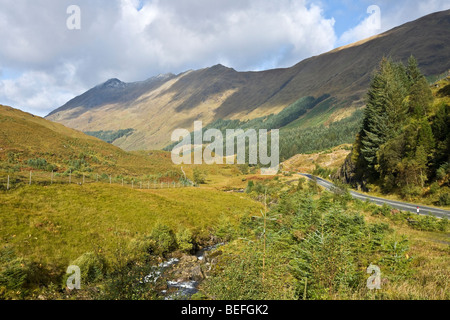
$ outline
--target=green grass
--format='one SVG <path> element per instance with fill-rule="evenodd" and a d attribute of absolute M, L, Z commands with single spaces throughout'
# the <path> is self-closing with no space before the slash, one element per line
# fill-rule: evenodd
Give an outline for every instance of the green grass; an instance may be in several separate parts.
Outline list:
<path fill-rule="evenodd" d="M 336 101 L 335 97 L 330 97 L 319 104 L 314 108 L 298 119 L 292 122 L 283 128 L 284 130 L 288 129 L 301 128 L 305 128 L 317 126 L 324 124 L 337 109 L 341 107 L 342 104 L 336 107 L 335 105 Z"/>
<path fill-rule="evenodd" d="M 53 167 L 58 172 L 63 172 L 71 168 L 76 161 L 85 163 L 84 169 L 94 171 L 98 173 L 117 174 L 155 174 L 176 169 L 170 158 L 170 153 L 162 151 L 140 152 L 126 152 L 101 140 L 44 119 L 21 111 L 16 109 L 0 105 L 0 170 L 25 170 L 32 168 L 28 161 L 38 159 L 45 160 L 48 165 Z"/>
<path fill-rule="evenodd" d="M 241 226 L 234 240 L 220 248 L 221 254 L 211 275 L 200 287 L 204 295 L 214 299 L 237 300 L 271 299 L 346 300 L 385 300 L 406 299 L 448 300 L 449 258 L 449 240 L 448 223 L 425 217 L 420 225 L 427 227 L 427 231 L 409 223 L 407 218 L 420 219 L 415 216 L 385 207 L 381 208 L 371 203 L 354 200 L 347 194 L 316 190 L 313 184 L 303 185 L 300 189 L 295 185 L 287 186 L 281 179 L 264 184 L 258 183 L 251 191 L 250 196 L 263 201 L 266 189 L 269 198 L 267 227 L 260 219 L 246 220 Z M 369 276 L 366 270 L 371 263 L 381 268 L 381 290 L 369 291 L 366 286 Z M 262 237 L 264 228 L 266 237 Z"/>
<path fill-rule="evenodd" d="M 136 190 L 103 184 L 92 184 L 83 186 L 73 185 L 62 185 L 43 187 L 38 186 L 24 187 L 13 191 L 0 193 L 0 236 L 2 243 L 13 247 L 17 255 L 33 261 L 63 268 L 85 252 L 102 252 L 106 259 L 111 258 L 120 243 L 149 234 L 156 223 L 163 223 L 176 231 L 181 227 L 190 228 L 198 241 L 207 240 L 214 229 L 224 218 L 234 224 L 244 215 L 256 213 L 260 205 L 243 196 L 197 188 L 154 190 Z"/>

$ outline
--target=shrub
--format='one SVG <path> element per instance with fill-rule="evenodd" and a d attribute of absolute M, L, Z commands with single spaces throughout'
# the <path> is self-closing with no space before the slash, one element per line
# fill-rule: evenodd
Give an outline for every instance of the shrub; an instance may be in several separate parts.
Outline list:
<path fill-rule="evenodd" d="M 163 256 L 171 252 L 176 249 L 176 238 L 174 233 L 171 228 L 165 225 L 158 223 L 152 231 L 150 237 L 150 239 L 154 241 L 153 253 Z"/>
<path fill-rule="evenodd" d="M 194 168 L 193 172 L 194 178 L 194 183 L 198 185 L 200 184 L 204 184 L 206 180 L 206 175 L 201 171 L 197 168 Z"/>
<path fill-rule="evenodd" d="M 405 199 L 410 199 L 418 196 L 421 195 L 423 189 L 418 186 L 410 185 L 408 186 L 404 186 L 404 187 L 400 189 L 400 195 Z"/>
<path fill-rule="evenodd" d="M 445 217 L 441 219 L 440 220 L 438 223 L 438 227 L 439 231 L 446 232 L 449 228 L 450 223 L 448 219 Z"/>
<path fill-rule="evenodd" d="M 161 286 L 163 281 L 155 272 L 154 267 L 147 263 L 128 263 L 107 276 L 102 284 L 102 290 L 92 298 L 95 300 L 154 300 L 158 299 L 157 292 L 157 287 Z"/>
<path fill-rule="evenodd" d="M 302 177 L 300 178 L 299 178 L 297 186 L 297 191 L 300 191 L 304 189 L 304 184 L 306 181 L 306 179 Z"/>
<path fill-rule="evenodd" d="M 312 179 L 313 180 L 308 180 L 308 188 L 315 194 L 319 193 L 321 190 L 321 189 L 319 185 L 317 182 L 317 179 L 314 175 Z"/>
<path fill-rule="evenodd" d="M 189 229 L 184 228 L 180 230 L 179 230 L 176 235 L 176 240 L 178 247 L 182 252 L 187 253 L 188 253 L 192 251 L 194 246 L 193 242 L 193 235 L 191 231 Z"/>
<path fill-rule="evenodd" d="M 254 182 L 253 181 L 249 181 L 246 189 L 246 193 L 251 193 L 254 186 Z"/>
<path fill-rule="evenodd" d="M 377 208 L 373 210 L 372 215 L 378 215 L 389 216 L 391 212 L 391 208 L 387 205 L 385 204 L 384 203 L 382 207 L 377 207 Z"/>
<path fill-rule="evenodd" d="M 222 241 L 228 241 L 233 237 L 236 230 L 233 226 L 229 217 L 225 215 L 221 215 L 218 224 L 215 228 L 214 232 L 214 236 L 221 240 Z"/>
<path fill-rule="evenodd" d="M 413 259 L 406 254 L 409 250 L 409 243 L 408 239 L 404 238 L 399 241 L 395 240 L 391 240 L 386 242 L 383 247 L 386 254 L 380 261 L 390 267 L 390 270 L 396 272 L 400 276 L 405 276 L 411 272 L 409 268 L 410 263 Z"/>
<path fill-rule="evenodd" d="M 441 194 L 438 201 L 437 202 L 438 205 L 443 206 L 449 206 L 450 204 L 450 194 L 448 193 L 443 193 L 445 194 Z"/>
<path fill-rule="evenodd" d="M 249 251 L 240 255 L 228 255 L 221 257 L 219 264 L 208 279 L 203 284 L 209 295 L 218 300 L 259 300 L 266 299 L 267 297 L 263 287 L 262 278 L 262 265 L 261 256 L 255 251 Z"/>
<path fill-rule="evenodd" d="M 131 240 L 128 244 L 127 248 L 128 258 L 129 261 L 143 261 L 148 259 L 150 251 L 155 247 L 155 241 L 150 239 L 151 238 L 145 237 L 147 238 L 135 238 Z"/>
<path fill-rule="evenodd" d="M 440 186 L 438 182 L 435 182 L 431 184 L 429 192 L 432 195 L 437 194 L 440 188 Z"/>
<path fill-rule="evenodd" d="M 246 175 L 249 173 L 249 168 L 248 164 L 241 164 L 237 166 L 239 167 L 238 168 L 241 173 L 241 174 Z"/>
<path fill-rule="evenodd" d="M 45 159 L 39 158 L 37 159 L 30 159 L 25 163 L 29 166 L 35 169 L 48 171 L 50 172 L 56 169 L 57 168 L 53 165 L 48 163 Z"/>
<path fill-rule="evenodd" d="M 81 279 L 82 283 L 93 283 L 102 280 L 104 275 L 106 274 L 106 263 L 103 257 L 99 255 L 92 252 L 87 252 L 82 255 L 75 260 L 71 264 L 79 267 L 81 272 Z M 67 275 L 64 280 L 64 285 L 66 284 L 67 277 L 71 275 Z"/>
<path fill-rule="evenodd" d="M 418 219 L 417 223 L 412 226 L 417 229 L 423 231 L 438 231 L 439 229 L 439 219 L 438 219 L 434 216 L 425 216 L 421 217 L 416 218 Z"/>

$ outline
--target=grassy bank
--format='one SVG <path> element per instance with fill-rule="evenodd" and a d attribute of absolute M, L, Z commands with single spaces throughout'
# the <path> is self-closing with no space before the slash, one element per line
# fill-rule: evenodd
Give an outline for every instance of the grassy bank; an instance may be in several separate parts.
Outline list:
<path fill-rule="evenodd" d="M 40 284 L 47 285 L 46 281 L 59 282 L 70 263 L 86 253 L 93 253 L 100 256 L 107 261 L 116 261 L 118 251 L 125 250 L 124 255 L 129 257 L 136 253 L 129 249 L 130 243 L 147 239 L 156 226 L 165 226 L 174 234 L 188 230 L 189 236 L 188 242 L 196 245 L 208 242 L 217 229 L 228 227 L 233 229 L 242 217 L 253 214 L 258 211 L 259 205 L 246 196 L 196 188 L 151 190 L 135 190 L 124 187 L 105 184 L 87 184 L 82 186 L 76 185 L 28 186 L 7 192 L 3 190 L 0 194 L 0 236 L 3 249 L 13 250 L 15 258 L 23 260 L 23 269 L 31 265 L 40 266 L 44 280 L 29 284 L 28 288 L 36 289 Z M 30 292 L 19 288 L 17 298 Z M 7 269 L 8 260 L 2 267 L 2 272 Z M 34 276 L 39 278 L 39 271 L 35 271 Z"/>
<path fill-rule="evenodd" d="M 202 284 L 203 297 L 215 299 L 363 299 L 449 299 L 450 260 L 449 255 L 450 236 L 448 220 L 442 220 L 431 217 L 423 217 L 352 199 L 343 189 L 332 192 L 324 191 L 311 181 L 287 185 L 281 180 L 253 184 L 246 189 L 254 199 L 264 202 L 267 194 L 268 209 L 265 229 L 262 216 L 244 221 L 231 242 L 223 248 L 214 275 Z M 367 270 L 370 265 L 380 267 L 380 290 L 368 290 L 367 285 L 368 275 Z"/>

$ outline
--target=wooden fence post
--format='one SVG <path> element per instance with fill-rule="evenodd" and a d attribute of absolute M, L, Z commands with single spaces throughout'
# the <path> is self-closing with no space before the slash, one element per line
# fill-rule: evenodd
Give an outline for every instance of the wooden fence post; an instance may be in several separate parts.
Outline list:
<path fill-rule="evenodd" d="M 32 171 L 30 171 L 29 185 L 31 185 L 32 181 Z"/>
<path fill-rule="evenodd" d="M 7 190 L 9 190 L 10 184 L 10 177 L 8 174 L 7 185 Z"/>
<path fill-rule="evenodd" d="M 71 171 L 70 169 L 69 176 L 69 184 L 71 184 Z"/>

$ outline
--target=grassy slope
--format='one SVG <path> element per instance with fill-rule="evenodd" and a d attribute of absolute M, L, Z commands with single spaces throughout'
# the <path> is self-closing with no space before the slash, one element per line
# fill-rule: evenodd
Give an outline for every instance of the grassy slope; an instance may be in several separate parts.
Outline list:
<path fill-rule="evenodd" d="M 37 262 L 64 267 L 85 252 L 101 252 L 110 259 L 119 244 L 149 233 L 154 225 L 158 222 L 168 225 L 175 231 L 181 227 L 191 229 L 199 240 L 207 240 L 212 230 L 224 219 L 235 225 L 241 216 L 257 212 L 259 205 L 246 196 L 203 189 L 172 189 L 143 191 L 104 184 L 92 184 L 82 186 L 72 185 L 43 187 L 37 186 L 26 187 L 8 192 L 1 192 L 0 213 L 0 231 L 1 243 L 14 246 L 17 254 Z"/>
<path fill-rule="evenodd" d="M 61 172 L 68 168 L 67 160 L 84 158 L 96 172 L 135 174 L 154 173 L 173 169 L 170 159 L 170 154 L 158 151 L 147 153 L 128 153 L 114 146 L 100 140 L 64 126 L 32 115 L 13 108 L 0 105 L 0 162 L 7 162 L 8 154 L 13 153 L 17 155 L 16 159 L 5 168 L 11 167 L 18 164 L 23 167 L 28 159 L 37 158 L 44 158 L 48 162 L 57 166 Z"/>
<path fill-rule="evenodd" d="M 449 264 L 450 232 L 420 231 L 413 228 L 405 220 L 395 216 L 392 212 L 387 216 L 372 213 L 377 206 L 359 201 L 350 201 L 345 210 L 349 212 L 357 212 L 362 215 L 368 224 L 387 224 L 390 230 L 385 240 L 387 244 L 390 241 L 400 241 L 406 237 L 409 241 L 409 250 L 397 257 L 398 259 L 411 258 L 411 262 L 406 268 L 408 276 L 400 277 L 381 261 L 381 257 L 390 256 L 384 244 L 371 256 L 367 256 L 367 265 L 357 266 L 364 274 L 369 262 L 378 261 L 382 269 L 382 289 L 372 293 L 365 289 L 365 280 L 361 282 L 361 288 L 351 293 L 343 291 L 339 291 L 327 299 L 376 299 L 404 299 L 408 300 L 419 299 L 432 299 L 445 300 L 449 299 L 448 282 L 450 274 Z M 268 297 L 292 299 L 294 293 L 290 291 L 294 282 L 288 268 L 284 267 L 293 256 L 291 251 L 286 256 L 279 252 L 285 250 L 285 243 L 279 247 L 269 242 L 268 247 L 266 277 L 271 284 L 265 288 Z M 248 265 L 249 261 L 244 259 L 248 253 L 249 243 L 241 239 L 229 243 L 221 249 L 225 255 L 243 255 L 241 259 Z M 258 277 L 261 277 L 261 270 L 251 271 L 247 270 L 249 274 L 242 274 L 242 270 L 236 271 L 236 278 L 241 279 L 242 283 L 250 284 L 250 280 L 258 284 Z M 255 250 L 262 254 L 263 247 L 261 238 L 251 238 L 252 231 L 251 226 L 248 231 L 249 237 L 257 243 Z M 288 177 L 279 179 L 278 185 L 285 185 L 281 190 L 287 190 L 291 184 L 287 183 L 293 178 Z M 202 285 L 202 289 L 207 296 L 211 294 L 210 287 Z M 222 280 L 225 286 L 232 284 L 230 278 Z M 244 290 L 231 287 L 228 291 L 244 292 Z M 282 211 L 283 215 L 289 216 L 288 212 Z M 313 196 L 317 202 L 319 196 Z M 295 197 L 295 193 L 289 197 Z M 281 277 L 282 281 L 278 281 Z M 283 288 L 286 292 L 282 292 Z"/>
<path fill-rule="evenodd" d="M 329 150 L 317 153 L 307 154 L 298 154 L 287 160 L 282 163 L 284 171 L 294 172 L 309 173 L 313 172 L 317 165 L 321 167 L 333 169 L 338 169 L 344 163 L 345 159 L 350 152 L 351 145 L 342 145 Z"/>

